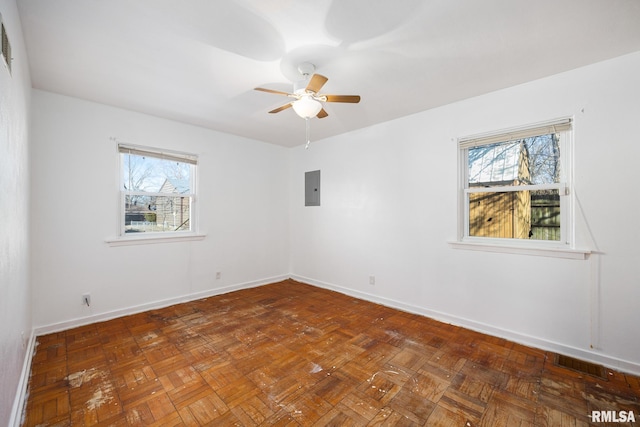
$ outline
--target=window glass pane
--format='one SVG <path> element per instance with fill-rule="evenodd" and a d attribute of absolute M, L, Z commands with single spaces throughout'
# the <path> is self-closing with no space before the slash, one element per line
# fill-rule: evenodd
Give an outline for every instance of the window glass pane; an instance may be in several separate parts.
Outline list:
<path fill-rule="evenodd" d="M 121 165 L 121 181 L 122 204 L 121 218 L 124 233 L 153 233 L 193 231 L 195 226 L 191 215 L 194 204 L 195 190 L 193 186 L 197 164 L 197 157 L 186 154 L 178 154 L 134 147 L 119 146 Z"/>
<path fill-rule="evenodd" d="M 162 159 L 154 157 L 137 155 L 125 153 L 121 153 L 123 169 L 123 190 L 130 191 L 161 192 L 187 194 L 191 193 L 190 183 L 191 181 L 191 165 L 173 160 Z"/>
<path fill-rule="evenodd" d="M 484 187 L 560 183 L 560 149 L 559 134 L 547 134 L 518 140 L 473 147 L 468 149 L 468 187 Z"/>
<path fill-rule="evenodd" d="M 187 231 L 191 230 L 190 217 L 191 201 L 191 197 L 167 196 L 125 195 L 125 233 L 152 232 Z"/>
<path fill-rule="evenodd" d="M 469 236 L 481 237 L 560 241 L 560 198 L 558 190 L 537 190 L 530 191 L 494 192 L 472 193 L 468 194 L 469 218 Z"/>
<path fill-rule="evenodd" d="M 560 241 L 561 237 L 560 230 L 561 221 L 560 208 L 560 197 L 559 190 L 539 190 L 531 192 L 531 239 L 536 240 L 545 240 Z"/>
<path fill-rule="evenodd" d="M 560 134 L 547 134 L 525 139 L 524 144 L 527 152 L 530 176 L 530 180 L 532 184 L 542 184 L 561 183 L 560 152 Z"/>

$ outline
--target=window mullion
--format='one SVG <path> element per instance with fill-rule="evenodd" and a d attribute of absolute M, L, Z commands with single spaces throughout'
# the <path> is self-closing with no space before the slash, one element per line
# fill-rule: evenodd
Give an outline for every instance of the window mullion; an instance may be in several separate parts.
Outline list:
<path fill-rule="evenodd" d="M 564 183 L 557 183 L 553 184 L 542 184 L 511 186 L 480 187 L 470 187 L 464 189 L 465 194 L 482 193 L 493 193 L 512 192 L 525 191 L 548 190 L 559 190 L 560 194 L 564 195 L 564 190 L 566 186 Z"/>

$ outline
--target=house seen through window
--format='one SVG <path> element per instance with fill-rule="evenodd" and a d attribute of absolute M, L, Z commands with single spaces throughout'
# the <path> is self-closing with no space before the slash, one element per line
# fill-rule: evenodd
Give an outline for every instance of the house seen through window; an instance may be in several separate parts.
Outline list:
<path fill-rule="evenodd" d="M 194 227 L 193 211 L 195 198 L 194 186 L 197 158 L 192 155 L 159 151 L 151 149 L 120 145 L 119 149 L 121 162 L 121 208 L 122 233 L 159 233 L 193 231 Z"/>
<path fill-rule="evenodd" d="M 568 234 L 570 216 L 568 212 L 570 208 L 568 199 L 569 153 L 571 122 L 567 120 L 556 124 L 542 126 L 486 137 L 463 140 L 460 144 L 464 180 L 463 185 L 464 226 L 463 238 L 476 239 L 511 239 L 537 241 L 549 241 L 568 245 L 570 238 Z"/>

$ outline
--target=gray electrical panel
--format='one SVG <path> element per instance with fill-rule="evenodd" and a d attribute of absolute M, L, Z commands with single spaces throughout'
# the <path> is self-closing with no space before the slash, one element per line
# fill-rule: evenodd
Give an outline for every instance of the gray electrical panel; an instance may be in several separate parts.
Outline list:
<path fill-rule="evenodd" d="M 305 172 L 305 206 L 320 206 L 320 170 Z"/>

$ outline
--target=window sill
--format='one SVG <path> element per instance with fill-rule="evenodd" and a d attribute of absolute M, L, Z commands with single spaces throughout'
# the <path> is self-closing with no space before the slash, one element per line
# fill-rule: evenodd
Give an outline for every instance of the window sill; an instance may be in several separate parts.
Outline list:
<path fill-rule="evenodd" d="M 189 234 L 176 234 L 169 236 L 164 235 L 162 236 L 143 236 L 129 237 L 129 236 L 110 239 L 105 240 L 107 244 L 112 247 L 120 246 L 141 245 L 163 243 L 172 243 L 179 242 L 198 241 L 203 240 L 207 235 L 199 234 L 187 233 Z"/>
<path fill-rule="evenodd" d="M 455 249 L 473 250 L 478 251 L 504 253 L 550 257 L 581 260 L 587 259 L 592 250 L 585 249 L 578 249 L 551 247 L 535 247 L 494 243 L 478 242 L 450 241 L 449 245 Z"/>

